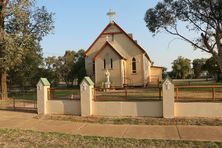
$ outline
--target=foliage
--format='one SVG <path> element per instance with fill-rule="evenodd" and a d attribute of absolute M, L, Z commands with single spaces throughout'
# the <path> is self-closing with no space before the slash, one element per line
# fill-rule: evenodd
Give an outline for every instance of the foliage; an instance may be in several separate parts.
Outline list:
<path fill-rule="evenodd" d="M 85 76 L 86 76 L 85 64 L 85 60 L 84 55 L 85 51 L 82 49 L 78 51 L 76 55 L 76 61 L 73 68 L 74 68 L 74 72 L 75 78 L 79 79 L 78 80 L 78 83 L 79 85 L 84 77 Z"/>
<path fill-rule="evenodd" d="M 4 22 L 3 27 L 0 28 L 0 42 L 2 54 L 1 56 L 5 59 L 3 66 L 4 69 L 8 71 L 10 70 L 14 70 L 18 64 L 21 64 L 26 57 L 27 54 L 33 50 L 36 50 L 40 44 L 39 44 L 43 37 L 47 35 L 54 28 L 53 23 L 53 13 L 48 13 L 46 7 L 39 8 L 35 6 L 35 2 L 31 0 L 11 0 L 7 1 L 3 0 L 5 5 L 4 9 L 0 10 L 3 14 L 3 18 Z"/>
<path fill-rule="evenodd" d="M 7 98 L 7 85 L 6 81 L 7 72 L 11 73 L 10 75 L 13 80 L 17 79 L 19 83 L 24 83 L 21 82 L 21 78 L 29 73 L 31 75 L 29 78 L 31 80 L 33 72 L 38 68 L 40 61 L 41 57 L 41 53 L 40 42 L 44 37 L 52 31 L 54 27 L 53 24 L 53 13 L 49 13 L 45 7 L 38 8 L 35 4 L 35 0 L 0 0 L 0 69 L 2 92 L 2 98 Z M 20 70 L 24 68 L 24 73 Z M 31 62 L 32 64 L 28 63 Z"/>
<path fill-rule="evenodd" d="M 193 70 L 195 78 L 200 78 L 201 77 L 201 73 L 204 72 L 203 66 L 205 65 L 207 59 L 201 58 L 203 59 L 194 59 L 192 63 L 193 65 Z"/>
<path fill-rule="evenodd" d="M 13 69 L 11 69 L 8 73 L 9 76 L 8 76 L 10 84 L 11 85 L 18 85 L 23 86 L 27 85 L 35 87 L 36 84 L 40 77 L 39 74 L 39 70 L 40 70 L 39 66 L 42 64 L 43 60 L 41 52 L 41 48 L 39 46 L 35 48 L 34 48 L 25 54 L 21 64 L 15 65 Z"/>
<path fill-rule="evenodd" d="M 184 1 L 178 0 L 164 0 L 158 3 L 155 7 L 147 10 L 146 14 L 144 19 L 149 30 L 155 34 L 163 30 L 188 42 L 195 48 L 201 49 L 201 50 L 211 54 L 215 57 L 221 71 L 222 71 L 222 12 L 222 0 L 182 0 Z M 187 26 L 182 29 L 186 29 L 189 31 L 193 32 L 192 37 L 188 37 L 180 31 L 178 25 L 180 21 Z M 197 35 L 194 39 L 192 38 Z"/>
<path fill-rule="evenodd" d="M 164 67 L 162 69 L 162 78 L 165 79 L 166 78 L 168 74 L 167 73 L 167 69 L 168 68 Z"/>
<path fill-rule="evenodd" d="M 175 60 L 174 60 L 172 64 L 173 64 L 172 69 L 173 69 L 172 73 L 174 74 L 174 78 L 180 79 L 184 79 L 188 77 L 191 71 L 191 61 L 189 59 L 179 56 L 181 57 L 179 57 Z"/>
<path fill-rule="evenodd" d="M 203 66 L 203 70 L 206 70 L 211 78 L 212 77 L 213 77 L 217 79 L 218 80 L 220 79 L 220 75 L 221 75 L 220 69 L 218 65 L 217 61 L 214 57 L 210 57 L 212 58 L 207 59 L 205 64 Z"/>
<path fill-rule="evenodd" d="M 82 49 L 77 52 L 73 51 L 66 51 L 64 55 L 65 56 L 54 57 L 56 56 L 46 58 L 45 60 L 46 64 L 46 68 L 50 71 L 54 72 L 57 75 L 54 75 L 54 79 L 58 79 L 63 81 L 66 83 L 67 87 L 72 87 L 74 79 L 78 79 L 78 85 L 86 74 L 85 68 L 84 51 Z"/>
<path fill-rule="evenodd" d="M 73 85 L 74 77 L 74 68 L 73 70 L 75 60 L 76 52 L 74 51 L 66 51 L 63 57 L 59 57 L 58 60 L 59 65 L 56 65 L 60 68 L 58 69 L 59 71 L 60 77 L 66 82 L 67 86 L 71 86 Z"/>

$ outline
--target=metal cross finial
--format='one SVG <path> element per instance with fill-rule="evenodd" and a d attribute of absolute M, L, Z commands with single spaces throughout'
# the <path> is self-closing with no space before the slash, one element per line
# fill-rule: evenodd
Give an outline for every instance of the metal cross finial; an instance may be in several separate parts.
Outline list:
<path fill-rule="evenodd" d="M 113 23 L 113 18 L 115 14 L 116 16 L 116 14 L 111 8 L 107 14 L 108 18 L 109 16 L 110 22 L 111 23 Z"/>

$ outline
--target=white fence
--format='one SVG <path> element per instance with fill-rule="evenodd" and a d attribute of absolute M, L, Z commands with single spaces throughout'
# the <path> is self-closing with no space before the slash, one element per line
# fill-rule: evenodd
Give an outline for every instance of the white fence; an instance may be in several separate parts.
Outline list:
<path fill-rule="evenodd" d="M 162 93 L 163 95 L 162 100 L 152 101 L 117 101 L 94 101 L 94 85 L 90 78 L 86 77 L 82 82 L 80 88 L 80 92 L 81 100 L 49 100 L 48 98 L 47 91 L 50 87 L 48 82 L 45 83 L 46 79 L 41 79 L 37 85 L 38 103 L 38 114 L 69 114 L 74 115 L 89 116 L 93 115 L 98 116 L 138 116 L 161 117 L 167 118 L 182 117 L 222 117 L 222 102 L 189 102 L 183 103 L 174 101 L 174 86 L 170 80 L 166 79 L 162 85 Z"/>

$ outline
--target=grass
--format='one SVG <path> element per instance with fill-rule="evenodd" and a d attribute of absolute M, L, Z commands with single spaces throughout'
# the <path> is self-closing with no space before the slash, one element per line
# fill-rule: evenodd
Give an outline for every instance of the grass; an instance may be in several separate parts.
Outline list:
<path fill-rule="evenodd" d="M 222 85 L 222 82 L 216 82 L 212 80 L 208 81 L 205 80 L 204 82 L 203 80 L 199 81 L 194 79 L 189 80 L 191 79 L 186 79 L 182 81 L 183 80 L 179 81 L 178 82 L 175 78 L 175 80 L 173 80 L 173 82 L 175 86 L 189 86 L 204 85 Z"/>
<path fill-rule="evenodd" d="M 60 120 L 64 121 L 64 120 L 68 121 L 79 122 L 95 123 L 106 124 L 125 124 L 144 125 L 190 125 L 209 126 L 222 126 L 222 118 L 182 118 L 166 119 L 162 118 L 142 117 L 85 117 L 66 115 L 49 115 L 45 116 L 36 116 L 36 118 L 39 118 L 47 120 Z"/>
<path fill-rule="evenodd" d="M 20 92 L 9 92 L 8 95 L 9 98 L 13 98 L 19 100 L 36 100 L 37 99 L 37 95 L 36 91 L 25 92 L 21 91 L 22 92 L 18 91 Z"/>
<path fill-rule="evenodd" d="M 3 105 L 9 105 L 13 103 L 13 100 L 9 99 L 10 100 L 0 100 L 0 106 Z"/>
<path fill-rule="evenodd" d="M 57 99 L 55 100 L 61 99 L 59 100 L 70 99 L 80 99 L 80 89 L 52 89 L 51 91 L 53 98 L 51 99 Z"/>
<path fill-rule="evenodd" d="M 111 89 L 108 91 L 107 92 L 96 90 L 96 99 L 99 100 L 111 100 L 126 99 L 130 101 L 131 100 L 151 100 L 153 101 L 158 100 L 156 101 L 160 100 L 161 96 L 159 96 L 159 88 L 127 88 L 127 90 L 123 89 L 117 89 L 119 90 Z"/>
<path fill-rule="evenodd" d="M 43 132 L 31 131 L 15 129 L 0 129 L 0 147 L 46 147 L 50 147 L 54 148 L 55 147 L 88 147 L 92 148 L 103 147 L 112 147 L 116 148 L 121 147 L 125 148 L 144 147 L 179 147 L 177 148 L 184 147 L 184 148 L 199 147 L 204 148 L 213 147 L 217 148 L 222 147 L 222 142 L 218 142 L 196 141 L 191 141 L 169 140 L 140 140 L 136 139 L 118 138 L 105 137 L 87 136 L 83 136 L 66 134 L 47 132 Z"/>

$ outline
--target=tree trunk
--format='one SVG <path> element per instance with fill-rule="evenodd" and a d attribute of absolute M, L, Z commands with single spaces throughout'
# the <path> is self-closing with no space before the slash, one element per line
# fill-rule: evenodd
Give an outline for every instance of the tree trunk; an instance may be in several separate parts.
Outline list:
<path fill-rule="evenodd" d="M 1 99 L 7 99 L 8 98 L 7 93 L 7 73 L 6 72 L 2 72 L 1 77 Z"/>
<path fill-rule="evenodd" d="M 220 71 L 222 74 L 222 59 L 219 59 L 218 66 L 219 64 Z M 220 58 L 220 57 L 219 56 L 219 58 Z M 222 58 L 222 57 L 221 56 L 221 58 Z"/>
<path fill-rule="evenodd" d="M 0 72 L 1 78 L 1 99 L 7 99 L 7 74 L 1 66 L 2 69 L 0 70 L 1 74 Z M 0 0 L 0 27 L 3 31 L 4 29 L 4 14 L 3 16 L 4 5 L 5 1 L 4 0 Z M 3 53 L 4 47 L 3 45 L 0 45 L 0 61 L 1 59 L 3 64 L 4 57 Z"/>

